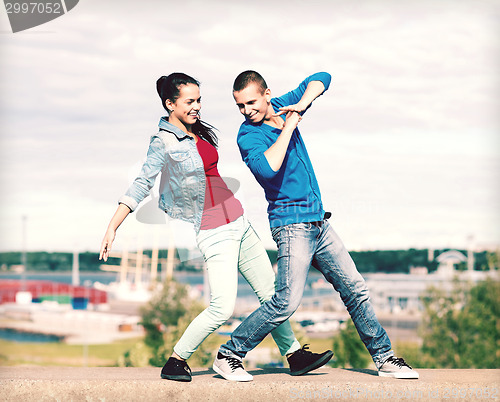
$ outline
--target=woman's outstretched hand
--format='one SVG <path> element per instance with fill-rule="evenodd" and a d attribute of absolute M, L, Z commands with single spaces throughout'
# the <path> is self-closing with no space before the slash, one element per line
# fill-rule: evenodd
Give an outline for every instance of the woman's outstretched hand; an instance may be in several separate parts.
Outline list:
<path fill-rule="evenodd" d="M 114 241 L 116 232 L 112 230 L 108 229 L 103 239 L 100 252 L 99 259 L 100 260 L 104 259 L 105 263 L 106 262 L 109 256 L 109 252 L 110 252 L 113 241 Z"/>
<path fill-rule="evenodd" d="M 107 261 L 112 244 L 115 238 L 117 228 L 118 228 L 131 211 L 129 207 L 121 203 L 120 203 L 116 211 L 109 224 L 105 235 L 102 241 L 100 253 L 99 260 L 104 259 L 104 261 Z"/>

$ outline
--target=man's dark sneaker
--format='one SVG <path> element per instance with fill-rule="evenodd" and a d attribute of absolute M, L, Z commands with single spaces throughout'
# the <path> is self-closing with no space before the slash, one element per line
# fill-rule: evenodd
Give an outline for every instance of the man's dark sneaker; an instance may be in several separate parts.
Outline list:
<path fill-rule="evenodd" d="M 162 369 L 161 374 L 161 378 L 166 379 L 178 381 L 189 382 L 192 380 L 191 371 L 186 361 L 179 360 L 173 357 L 170 357 Z"/>
<path fill-rule="evenodd" d="M 328 350 L 320 354 L 314 353 L 308 350 L 308 344 L 305 344 L 302 348 L 296 351 L 290 356 L 287 358 L 290 368 L 290 373 L 292 376 L 296 376 L 304 374 L 320 367 L 327 363 L 331 359 L 333 355 L 332 351 Z"/>
<path fill-rule="evenodd" d="M 397 358 L 391 355 L 384 363 L 379 369 L 378 372 L 379 376 L 396 378 L 403 379 L 419 379 L 419 374 L 408 365 L 402 358 Z"/>

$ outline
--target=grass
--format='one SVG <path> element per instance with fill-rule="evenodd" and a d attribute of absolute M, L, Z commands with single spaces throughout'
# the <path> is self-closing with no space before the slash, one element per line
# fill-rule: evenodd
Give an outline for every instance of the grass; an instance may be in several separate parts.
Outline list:
<path fill-rule="evenodd" d="M 70 345 L 63 343 L 24 343 L 0 340 L 0 366 L 71 366 L 80 367 L 84 366 L 95 367 L 110 367 L 117 366 L 118 359 L 126 352 L 143 339 L 135 338 L 115 342 L 110 344 L 94 345 Z M 332 349 L 332 338 L 316 339 L 310 339 L 302 333 L 299 337 L 301 344 L 310 343 L 310 350 L 314 352 L 322 352 L 328 349 Z M 279 354 L 277 346 L 271 336 L 267 336 L 257 348 L 269 348 L 274 351 L 273 356 L 279 359 Z M 211 334 L 212 340 L 204 342 L 214 348 L 213 352 L 214 356 L 218 346 L 227 341 L 230 337 Z M 287 367 L 286 359 L 282 360 Z"/>
<path fill-rule="evenodd" d="M 116 366 L 118 358 L 141 339 L 130 339 L 115 342 L 110 344 L 96 345 L 70 345 L 63 343 L 22 343 L 0 340 L 0 366 L 17 366 L 21 365 L 26 366 L 90 366 L 94 367 L 101 366 Z"/>

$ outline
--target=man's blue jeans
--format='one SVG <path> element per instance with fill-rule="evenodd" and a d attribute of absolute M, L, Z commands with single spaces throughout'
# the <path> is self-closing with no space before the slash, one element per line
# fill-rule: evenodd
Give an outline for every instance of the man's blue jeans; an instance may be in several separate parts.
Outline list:
<path fill-rule="evenodd" d="M 209 306 L 194 319 L 174 347 L 175 353 L 183 359 L 188 359 L 205 339 L 232 316 L 237 298 L 238 270 L 254 291 L 261 303 L 270 300 L 275 291 L 275 275 L 265 249 L 253 228 L 244 215 L 232 222 L 212 229 L 200 230 L 196 237 L 198 246 L 204 257 L 206 264 L 210 286 L 211 298 Z M 300 349 L 300 344 L 295 337 L 289 322 L 287 321 L 271 333 L 274 338 L 282 356 Z"/>
<path fill-rule="evenodd" d="M 378 368 L 393 353 L 388 335 L 377 319 L 370 301 L 366 284 L 340 239 L 326 220 L 317 225 L 310 223 L 300 223 L 272 228 L 273 237 L 278 247 L 278 271 L 276 281 L 276 291 L 271 300 L 264 303 L 238 326 L 227 343 L 221 346 L 220 352 L 225 355 L 243 357 L 263 340 L 267 334 L 291 316 L 300 305 L 310 265 L 318 269 L 340 294 L 359 334 Z"/>

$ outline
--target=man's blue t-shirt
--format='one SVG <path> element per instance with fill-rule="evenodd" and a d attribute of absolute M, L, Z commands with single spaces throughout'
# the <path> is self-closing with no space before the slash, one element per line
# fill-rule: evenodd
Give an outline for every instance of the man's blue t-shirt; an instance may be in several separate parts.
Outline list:
<path fill-rule="evenodd" d="M 254 125 L 245 120 L 240 127 L 237 140 L 242 158 L 264 190 L 268 204 L 268 214 L 271 228 L 295 223 L 319 221 L 323 219 L 324 214 L 319 187 L 304 143 L 298 128 L 294 130 L 282 165 L 277 172 L 271 168 L 264 154 L 276 141 L 282 131 L 263 123 Z M 299 103 L 310 81 L 321 81 L 327 91 L 331 80 L 330 74 L 322 72 L 311 75 L 307 78 L 294 90 L 282 96 L 271 99 L 271 104 L 277 113 L 281 107 Z"/>

